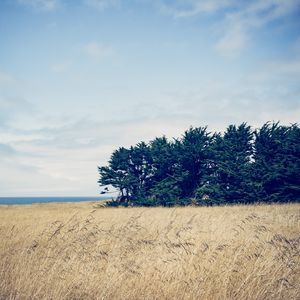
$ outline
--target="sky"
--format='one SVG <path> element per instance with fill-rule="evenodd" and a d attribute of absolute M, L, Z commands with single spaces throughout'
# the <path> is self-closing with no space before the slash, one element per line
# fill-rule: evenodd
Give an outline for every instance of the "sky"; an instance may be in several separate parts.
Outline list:
<path fill-rule="evenodd" d="M 165 135 L 169 138 L 178 137 L 189 127 L 208 126 L 209 131 L 224 131 L 229 124 L 239 124 L 245 121 L 256 128 L 268 121 L 279 121 L 283 124 L 298 123 L 300 115 L 300 0 L 67 0 L 0 0 L 0 196 L 95 196 L 99 194 L 97 166 L 106 165 L 113 150 Z"/>

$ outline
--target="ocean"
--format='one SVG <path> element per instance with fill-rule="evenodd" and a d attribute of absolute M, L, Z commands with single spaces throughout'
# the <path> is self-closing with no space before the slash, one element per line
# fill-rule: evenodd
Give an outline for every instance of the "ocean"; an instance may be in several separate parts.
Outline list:
<path fill-rule="evenodd" d="M 68 196 L 64 196 L 62 197 L 0 197 L 0 205 L 3 204 L 7 205 L 22 204 L 26 205 L 27 204 L 41 203 L 62 202 L 73 202 L 92 201 L 100 201 L 108 198 L 109 197 L 100 196 L 94 197 L 86 196 L 88 197 L 82 196 L 78 196 L 74 197 Z"/>

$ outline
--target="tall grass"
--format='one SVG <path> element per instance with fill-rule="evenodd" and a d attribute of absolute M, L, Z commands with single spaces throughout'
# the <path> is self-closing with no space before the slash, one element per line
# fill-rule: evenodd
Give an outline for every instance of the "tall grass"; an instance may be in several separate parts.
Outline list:
<path fill-rule="evenodd" d="M 300 204 L 260 206 L 159 208 L 98 208 L 96 203 L 84 203 L 82 204 L 56 204 L 21 206 L 0 206 L 0 299 L 300 299 Z"/>

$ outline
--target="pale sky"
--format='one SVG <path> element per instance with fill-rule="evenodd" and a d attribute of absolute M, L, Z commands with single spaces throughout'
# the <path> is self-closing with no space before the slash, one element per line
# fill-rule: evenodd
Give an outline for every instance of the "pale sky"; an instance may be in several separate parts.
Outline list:
<path fill-rule="evenodd" d="M 121 146 L 129 146 L 141 141 L 148 141 L 158 136 L 178 137 L 191 126 L 207 126 L 211 130 L 223 130 L 230 124 L 239 124 L 245 121 L 256 128 L 269 120 L 280 121 L 284 124 L 300 122 L 300 0 L 126 0 L 0 0 L 0 196 L 93 196 L 99 194 L 97 166 L 106 164 L 113 150 Z"/>

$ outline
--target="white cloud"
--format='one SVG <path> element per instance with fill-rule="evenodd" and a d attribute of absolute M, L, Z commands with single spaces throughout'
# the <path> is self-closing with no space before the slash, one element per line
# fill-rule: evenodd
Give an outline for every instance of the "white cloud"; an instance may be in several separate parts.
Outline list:
<path fill-rule="evenodd" d="M 232 57 L 238 54 L 247 46 L 253 32 L 273 21 L 290 16 L 295 13 L 300 6 L 300 0 L 256 0 L 250 1 L 228 0 L 179 0 L 171 1 L 159 0 L 159 9 L 162 13 L 171 15 L 175 18 L 203 17 L 204 16 L 218 17 L 217 21 L 214 20 L 213 28 L 217 30 L 219 37 L 214 48 L 222 55 Z"/>
<path fill-rule="evenodd" d="M 232 1 L 228 0 L 176 0 L 171 2 L 163 1 L 159 1 L 159 10 L 163 13 L 172 15 L 175 18 L 182 18 L 191 17 L 199 15 L 215 13 L 216 12 L 231 5 Z"/>
<path fill-rule="evenodd" d="M 44 12 L 53 11 L 57 9 L 57 8 L 60 4 L 60 0 L 17 0 L 19 4 L 26 6 L 28 6 L 38 11 L 46 11 Z"/>
<path fill-rule="evenodd" d="M 93 8 L 97 9 L 101 11 L 110 7 L 117 8 L 119 8 L 121 4 L 121 0 L 84 0 L 84 3 L 89 6 Z"/>
<path fill-rule="evenodd" d="M 84 50 L 87 55 L 97 60 L 101 60 L 105 58 L 113 56 L 115 53 L 114 49 L 110 46 L 105 45 L 97 42 L 90 42 L 84 46 Z"/>
<path fill-rule="evenodd" d="M 239 26 L 236 24 L 231 28 L 225 32 L 224 36 L 218 41 L 215 47 L 216 47 L 217 51 L 223 55 L 229 57 L 233 57 L 237 55 L 241 50 L 245 48 L 249 39 L 245 30 L 243 26 Z"/>
<path fill-rule="evenodd" d="M 158 1 L 161 11 L 172 15 L 173 17 L 182 18 L 194 16 L 219 12 L 223 14 L 223 17 L 232 16 L 257 16 L 260 14 L 259 18 L 262 18 L 264 22 L 284 16 L 288 15 L 293 12 L 300 4 L 300 0 L 255 0 L 242 2 L 238 0 L 177 0 L 171 1 L 161 0 Z"/>
<path fill-rule="evenodd" d="M 253 31 L 257 30 L 271 22 L 288 16 L 294 13 L 300 5 L 300 0 L 288 0 L 284 1 L 276 0 L 266 0 L 264 1 L 256 0 L 254 1 L 250 1 L 245 4 L 239 6 L 232 1 L 231 10 L 224 14 L 224 18 L 221 24 L 222 35 L 216 45 L 216 50 L 221 54 L 225 56 L 233 57 L 246 47 L 247 43 L 250 39 Z"/>

